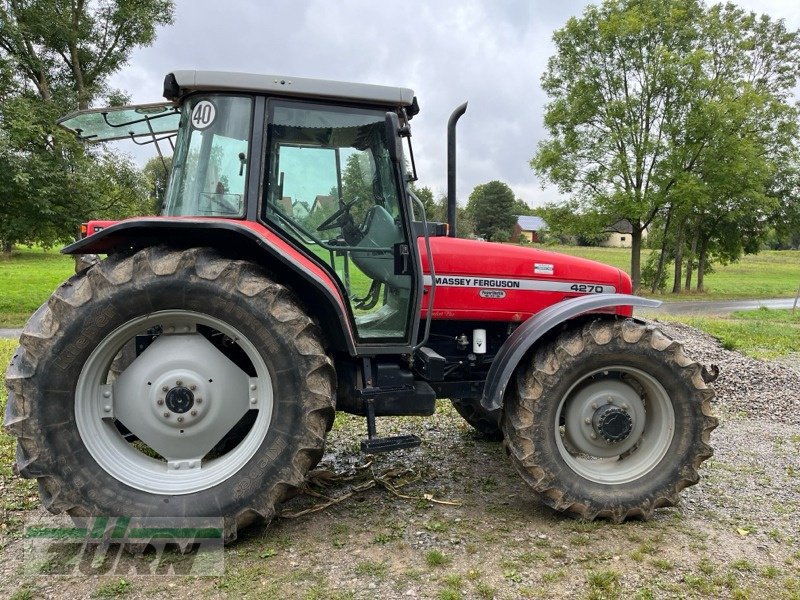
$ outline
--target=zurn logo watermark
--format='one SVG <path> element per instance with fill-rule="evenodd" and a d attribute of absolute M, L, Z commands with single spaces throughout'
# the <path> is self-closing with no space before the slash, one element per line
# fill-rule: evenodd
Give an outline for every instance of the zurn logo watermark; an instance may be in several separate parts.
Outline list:
<path fill-rule="evenodd" d="M 25 523 L 23 548 L 27 575 L 79 575 L 86 576 L 109 575 L 115 576 L 156 575 L 218 576 L 224 574 L 224 526 L 222 518 L 110 517 L 74 518 L 58 515 L 29 517 Z"/>

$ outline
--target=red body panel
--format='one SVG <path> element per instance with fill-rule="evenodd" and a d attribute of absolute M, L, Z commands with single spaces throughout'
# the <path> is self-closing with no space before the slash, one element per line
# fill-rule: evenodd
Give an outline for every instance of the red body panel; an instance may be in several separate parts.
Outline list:
<path fill-rule="evenodd" d="M 510 321 L 521 322 L 543 309 L 562 300 L 591 293 L 631 293 L 631 281 L 627 274 L 614 267 L 572 256 L 526 247 L 446 237 L 432 237 L 430 241 L 437 283 L 432 314 L 433 319 Z M 424 238 L 419 238 L 419 247 L 428 290 L 430 285 L 430 277 Z M 632 313 L 631 307 L 619 307 L 616 312 L 628 316 Z M 427 300 L 423 300 L 423 315 L 427 315 Z"/>
<path fill-rule="evenodd" d="M 200 223 L 210 221 L 227 223 L 253 231 L 267 242 L 325 285 L 336 299 L 343 313 L 348 314 L 343 299 L 336 284 L 328 273 L 316 263 L 312 261 L 278 236 L 259 223 L 245 220 L 190 216 L 186 217 L 164 217 L 152 216 L 148 217 L 126 219 L 125 222 L 135 222 L 141 220 L 151 221 L 156 220 L 190 222 L 196 222 Z M 98 221 L 88 221 L 87 226 L 88 235 L 120 222 L 120 221 Z"/>

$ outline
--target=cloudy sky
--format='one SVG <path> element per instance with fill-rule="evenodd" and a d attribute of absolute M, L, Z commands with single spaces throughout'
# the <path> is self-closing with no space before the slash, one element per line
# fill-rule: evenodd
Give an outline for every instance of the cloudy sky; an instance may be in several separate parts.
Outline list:
<path fill-rule="evenodd" d="M 469 108 L 458 124 L 458 199 L 464 203 L 474 186 L 497 178 L 509 184 L 516 194 L 533 207 L 558 198 L 557 190 L 542 187 L 527 164 L 544 134 L 542 118 L 546 98 L 538 83 L 552 50 L 551 34 L 590 3 L 584 0 L 453 0 L 386 2 L 357 0 L 178 0 L 174 26 L 163 29 L 152 47 L 135 51 L 128 66 L 111 80 L 111 85 L 127 90 L 136 102 L 159 101 L 164 74 L 173 69 L 210 69 L 320 78 L 411 87 L 419 98 L 421 112 L 411 123 L 420 184 L 430 186 L 437 195 L 446 191 L 446 122 L 453 108 L 467 100 Z M 741 7 L 785 20 L 789 28 L 800 29 L 800 11 L 796 0 L 738 0 Z"/>

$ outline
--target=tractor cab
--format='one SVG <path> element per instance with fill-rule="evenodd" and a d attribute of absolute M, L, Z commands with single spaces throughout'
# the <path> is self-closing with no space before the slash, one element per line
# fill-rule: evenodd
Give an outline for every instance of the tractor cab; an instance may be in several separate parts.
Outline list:
<path fill-rule="evenodd" d="M 347 301 L 349 314 L 359 341 L 369 344 L 412 345 L 418 333 L 414 314 L 419 312 L 422 287 L 417 244 L 412 242 L 412 219 L 406 183 L 414 174 L 409 145 L 404 153 L 400 130 L 418 110 L 413 92 L 405 88 L 213 72 L 177 71 L 166 76 L 164 91 L 168 103 L 88 110 L 66 116 L 59 123 L 90 143 L 128 138 L 138 144 L 154 143 L 163 160 L 165 143 L 172 156 L 170 183 L 160 207 L 160 217 L 240 220 L 265 226 L 327 272 Z"/>

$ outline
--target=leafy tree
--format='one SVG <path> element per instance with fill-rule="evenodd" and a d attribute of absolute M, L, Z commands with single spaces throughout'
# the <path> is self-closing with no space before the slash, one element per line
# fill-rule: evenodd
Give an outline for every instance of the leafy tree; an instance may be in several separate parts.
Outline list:
<path fill-rule="evenodd" d="M 86 149 L 63 130 L 55 126 L 56 119 L 71 110 L 88 107 L 93 100 L 106 96 L 111 103 L 125 100 L 124 94 L 107 86 L 108 77 L 120 69 L 133 49 L 153 42 L 157 26 L 172 22 L 173 4 L 171 0 L 102 0 L 98 2 L 51 0 L 10 0 L 0 5 L 0 162 L 1 177 L 0 239 L 5 250 L 15 243 L 39 243 L 50 245 L 71 239 L 82 221 L 101 216 L 123 217 L 147 208 L 145 187 L 131 162 L 101 147 Z"/>
<path fill-rule="evenodd" d="M 516 222 L 515 209 L 516 200 L 513 192 L 506 183 L 495 180 L 476 186 L 470 195 L 467 204 L 466 211 L 474 224 L 474 230 L 476 234 L 482 236 L 489 241 L 506 241 L 510 238 L 513 227 Z"/>
<path fill-rule="evenodd" d="M 163 161 L 161 157 L 154 157 L 147 161 L 142 171 L 147 183 L 148 194 L 151 200 L 150 211 L 157 215 L 166 197 L 166 192 L 172 165 L 172 156 L 164 156 Z"/>
<path fill-rule="evenodd" d="M 410 186 L 411 190 L 423 203 L 425 210 L 426 218 L 428 222 L 446 222 L 447 218 L 446 211 L 446 198 L 444 204 L 435 202 L 433 191 L 428 187 L 417 188 L 413 183 Z"/>
<path fill-rule="evenodd" d="M 530 164 L 543 179 L 554 183 L 583 209 L 593 209 L 611 222 L 625 217 L 633 225 L 631 271 L 635 289 L 639 287 L 642 232 L 650 225 L 658 224 L 671 234 L 660 236 L 664 243 L 673 243 L 675 260 L 683 263 L 685 246 L 694 247 L 701 263 L 728 242 L 733 231 L 709 226 L 708 216 L 715 217 L 732 206 L 753 208 L 752 215 L 769 213 L 771 201 L 764 191 L 772 175 L 775 152 L 796 131 L 797 113 L 787 100 L 798 70 L 798 33 L 787 32 L 782 22 L 745 13 L 731 4 L 707 8 L 697 0 L 607 0 L 600 6 L 591 6 L 554 35 L 557 50 L 543 77 L 543 87 L 552 100 L 546 108 L 545 123 L 551 137 L 540 145 Z M 655 281 L 660 279 L 668 252 L 662 245 Z M 752 224 L 737 207 L 736 218 L 750 232 Z M 747 249 L 742 246 L 723 250 L 732 257 Z M 739 191 L 732 191 L 729 184 L 736 181 Z"/>

